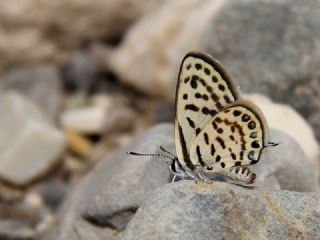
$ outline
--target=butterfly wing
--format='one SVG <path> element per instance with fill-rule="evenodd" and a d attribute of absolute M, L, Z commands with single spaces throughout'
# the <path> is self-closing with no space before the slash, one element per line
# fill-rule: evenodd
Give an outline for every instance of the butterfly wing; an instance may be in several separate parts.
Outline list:
<path fill-rule="evenodd" d="M 267 134 L 267 123 L 261 111 L 249 101 L 241 100 L 215 115 L 202 130 L 192 144 L 190 151 L 190 158 L 198 162 L 202 166 L 204 171 L 211 172 L 228 172 L 232 166 L 243 166 L 257 163 L 259 161 L 263 148 L 266 144 Z"/>
<path fill-rule="evenodd" d="M 209 56 L 198 52 L 189 52 L 184 58 L 181 65 L 178 80 L 176 94 L 176 109 L 175 132 L 176 151 L 179 161 L 182 165 L 192 169 L 199 163 L 194 159 L 190 159 L 189 154 L 191 146 L 197 136 L 210 120 L 214 116 L 219 112 L 224 109 L 227 105 L 236 101 L 240 98 L 239 92 L 230 76 L 226 73 L 220 63 L 213 59 Z"/>

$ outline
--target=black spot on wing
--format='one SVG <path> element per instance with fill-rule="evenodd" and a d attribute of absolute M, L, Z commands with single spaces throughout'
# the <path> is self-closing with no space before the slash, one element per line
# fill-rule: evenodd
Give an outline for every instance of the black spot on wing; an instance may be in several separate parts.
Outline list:
<path fill-rule="evenodd" d="M 254 141 L 251 143 L 251 147 L 256 148 L 260 148 L 260 143 L 259 145 L 258 141 Z"/>
<path fill-rule="evenodd" d="M 248 124 L 248 128 L 252 130 L 256 128 L 256 123 L 254 121 L 250 121 Z"/>
<path fill-rule="evenodd" d="M 184 79 L 184 83 L 188 83 L 190 81 L 190 77 L 189 76 Z"/>
<path fill-rule="evenodd" d="M 207 133 L 205 131 L 203 135 L 204 136 L 204 140 L 207 145 L 209 145 L 209 138 Z"/>
<path fill-rule="evenodd" d="M 219 84 L 218 86 L 219 90 L 224 92 L 225 90 L 225 86 L 223 84 Z"/>
<path fill-rule="evenodd" d="M 213 144 L 211 144 L 211 156 L 214 156 L 215 152 L 215 149 Z"/>
<path fill-rule="evenodd" d="M 206 115 L 209 115 L 214 116 L 217 112 L 215 110 L 211 110 L 206 107 L 203 107 L 202 109 L 202 113 Z"/>
<path fill-rule="evenodd" d="M 212 77 L 212 82 L 217 83 L 218 81 L 217 77 L 214 75 Z"/>
<path fill-rule="evenodd" d="M 179 135 L 180 143 L 182 151 L 183 159 L 184 163 L 185 161 L 186 166 L 192 170 L 194 169 L 194 166 L 191 161 L 189 157 L 189 156 L 185 140 L 182 129 L 180 125 L 180 124 L 178 125 Z"/>
<path fill-rule="evenodd" d="M 241 111 L 237 110 L 234 110 L 233 113 L 234 116 L 238 116 L 241 115 Z"/>
<path fill-rule="evenodd" d="M 217 131 L 220 135 L 221 134 L 223 133 L 223 129 L 222 128 L 218 128 Z"/>
<path fill-rule="evenodd" d="M 250 134 L 250 138 L 254 138 L 253 139 L 257 138 L 257 132 L 253 132 Z"/>
<path fill-rule="evenodd" d="M 195 124 L 193 120 L 188 117 L 186 118 L 191 128 L 195 128 Z"/>
<path fill-rule="evenodd" d="M 216 139 L 219 143 L 224 150 L 226 148 L 224 140 L 220 137 L 216 137 Z"/>
<path fill-rule="evenodd" d="M 198 128 L 196 130 L 196 136 L 202 131 L 200 130 L 202 129 Z"/>
<path fill-rule="evenodd" d="M 204 73 L 209 76 L 210 74 L 210 70 L 208 68 L 204 68 Z"/>
<path fill-rule="evenodd" d="M 199 109 L 196 105 L 192 104 L 186 104 L 185 106 L 185 110 L 192 110 L 190 111 L 198 112 L 199 110 Z"/>
<path fill-rule="evenodd" d="M 186 100 L 188 99 L 188 94 L 183 94 L 183 99 Z"/>
<path fill-rule="evenodd" d="M 202 69 L 202 65 L 200 63 L 196 63 L 195 66 L 195 67 L 197 70 L 201 70 Z"/>
<path fill-rule="evenodd" d="M 198 160 L 201 166 L 205 166 L 205 162 L 204 164 L 201 154 L 200 147 L 198 144 L 196 148 L 196 152 L 197 154 Z"/>
<path fill-rule="evenodd" d="M 196 89 L 198 85 L 196 80 L 192 79 L 190 83 L 190 84 L 193 89 Z"/>
<path fill-rule="evenodd" d="M 244 114 L 242 117 L 242 121 L 245 122 L 249 121 L 251 118 L 248 114 Z"/>
<path fill-rule="evenodd" d="M 224 99 L 226 103 L 231 103 L 232 102 L 228 96 L 226 95 L 224 95 Z"/>

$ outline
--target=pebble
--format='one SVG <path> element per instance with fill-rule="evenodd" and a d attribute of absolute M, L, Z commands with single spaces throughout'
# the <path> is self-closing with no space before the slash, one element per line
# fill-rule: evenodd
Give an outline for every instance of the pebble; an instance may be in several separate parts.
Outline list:
<path fill-rule="evenodd" d="M 1 134 L 0 141 L 0 176 L 5 180 L 15 185 L 22 186 L 27 184 L 33 180 L 47 172 L 59 160 L 61 155 L 65 148 L 65 138 L 62 132 L 51 125 L 43 115 L 39 108 L 27 99 L 14 92 L 4 92 L 0 98 L 0 130 Z"/>

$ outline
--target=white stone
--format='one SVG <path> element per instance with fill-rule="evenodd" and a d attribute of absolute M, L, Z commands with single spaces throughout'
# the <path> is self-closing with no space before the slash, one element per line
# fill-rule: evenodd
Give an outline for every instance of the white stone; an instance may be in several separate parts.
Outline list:
<path fill-rule="evenodd" d="M 252 101 L 261 109 L 265 116 L 267 120 L 269 127 L 280 130 L 295 139 L 295 140 L 302 148 L 313 166 L 317 169 L 319 169 L 319 148 L 313 130 L 303 117 L 291 107 L 289 105 L 276 103 L 272 101 L 264 95 L 256 94 L 247 94 L 244 96 Z M 277 142 L 277 139 L 271 139 L 271 141 Z"/>
<path fill-rule="evenodd" d="M 65 147 L 65 139 L 63 134 L 58 130 L 49 124 L 47 120 L 33 103 L 14 92 L 4 92 L 0 98 L 0 176 L 7 181 L 17 185 L 24 185 L 45 173 L 50 167 L 56 163 Z"/>
<path fill-rule="evenodd" d="M 65 111 L 61 116 L 61 125 L 66 129 L 71 129 L 79 132 L 91 134 L 98 134 L 103 132 L 104 131 L 107 115 L 107 109 L 103 107 L 98 107 L 94 106 L 92 107 L 86 107 L 78 109 Z"/>

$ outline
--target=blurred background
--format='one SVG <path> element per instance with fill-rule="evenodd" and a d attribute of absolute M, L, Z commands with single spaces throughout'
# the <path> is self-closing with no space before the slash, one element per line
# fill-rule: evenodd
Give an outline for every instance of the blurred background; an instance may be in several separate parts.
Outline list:
<path fill-rule="evenodd" d="M 319 169 L 318 142 L 320 135 L 320 2 L 315 0 L 302 1 L 294 0 L 151 0 L 147 1 L 133 0 L 75 0 L 63 1 L 41 0 L 0 0 L 0 235 L 13 239 L 32 239 L 38 234 L 47 230 L 54 219 L 56 211 L 68 194 L 93 167 L 116 149 L 127 144 L 135 135 L 160 122 L 173 122 L 175 89 L 180 62 L 189 50 L 198 50 L 210 54 L 220 61 L 237 81 L 243 93 L 261 107 L 268 120 L 270 127 L 284 131 L 299 143 L 315 168 Z"/>

